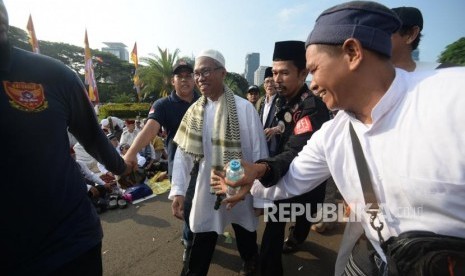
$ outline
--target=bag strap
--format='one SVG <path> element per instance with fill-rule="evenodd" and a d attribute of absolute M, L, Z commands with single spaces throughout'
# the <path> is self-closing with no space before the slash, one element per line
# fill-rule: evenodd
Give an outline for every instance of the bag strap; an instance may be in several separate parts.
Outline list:
<path fill-rule="evenodd" d="M 379 224 L 375 226 L 375 221 L 378 215 L 379 209 L 379 205 L 374 192 L 372 183 L 369 172 L 368 166 L 359 140 L 351 122 L 349 122 L 349 127 L 352 145 L 356 163 L 358 173 L 361 183 L 362 190 L 365 200 L 365 204 L 371 203 L 371 208 L 365 211 L 370 214 L 370 223 L 371 227 L 377 231 L 379 240 L 382 245 L 384 243 L 384 239 L 382 238 L 381 231 L 385 224 L 378 219 Z"/>

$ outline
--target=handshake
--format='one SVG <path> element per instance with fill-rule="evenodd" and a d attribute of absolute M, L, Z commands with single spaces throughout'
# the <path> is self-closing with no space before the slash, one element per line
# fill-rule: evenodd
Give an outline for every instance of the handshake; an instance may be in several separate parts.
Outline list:
<path fill-rule="evenodd" d="M 116 176 L 116 180 L 122 189 L 126 189 L 130 187 L 134 186 L 138 184 L 143 183 L 147 176 L 145 169 L 137 167 L 138 166 L 134 167 L 131 163 L 126 162 L 126 169 L 123 173 L 122 175 L 118 175 Z"/>

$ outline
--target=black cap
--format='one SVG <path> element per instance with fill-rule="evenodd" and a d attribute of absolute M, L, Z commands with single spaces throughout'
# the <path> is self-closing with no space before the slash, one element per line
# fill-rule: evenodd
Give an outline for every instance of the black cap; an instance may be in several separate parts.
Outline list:
<path fill-rule="evenodd" d="M 313 44 L 319 44 L 338 45 L 343 44 L 346 39 L 350 38 L 354 38 L 359 40 L 364 48 L 372 50 L 390 57 L 391 55 L 391 35 L 397 31 L 401 25 L 401 21 L 395 12 L 381 4 L 369 1 L 352 1 L 335 6 L 323 12 L 317 19 L 314 28 L 308 37 L 306 42 L 306 46 Z"/>
<path fill-rule="evenodd" d="M 305 43 L 301 41 L 281 41 L 279 42 L 275 42 L 275 45 L 273 55 L 273 61 L 279 60 L 288 61 L 298 61 L 305 60 Z"/>
<path fill-rule="evenodd" d="M 251 85 L 253 86 L 249 86 L 248 90 L 247 88 L 247 93 L 255 92 L 259 93 L 259 91 L 260 91 L 258 86 L 256 85 Z"/>
<path fill-rule="evenodd" d="M 193 73 L 193 67 L 189 63 L 184 60 L 178 60 L 174 66 L 173 67 L 172 75 L 177 74 L 182 70 L 185 70 L 189 72 L 189 73 Z"/>
<path fill-rule="evenodd" d="M 418 26 L 420 30 L 420 32 L 423 28 L 423 19 L 422 14 L 420 10 L 414 7 L 398 7 L 392 9 L 398 16 L 402 22 L 402 27 L 409 27 Z"/>
<path fill-rule="evenodd" d="M 269 77 L 272 77 L 273 75 L 272 71 L 272 67 L 267 67 L 265 71 L 264 78 L 265 79 Z"/>

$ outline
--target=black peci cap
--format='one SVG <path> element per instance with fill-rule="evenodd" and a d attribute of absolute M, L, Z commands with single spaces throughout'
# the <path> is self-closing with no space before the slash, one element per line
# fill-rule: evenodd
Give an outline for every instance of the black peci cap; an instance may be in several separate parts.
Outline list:
<path fill-rule="evenodd" d="M 275 45 L 273 55 L 273 61 L 279 60 L 288 61 L 298 61 L 305 60 L 305 43 L 302 41 L 278 41 L 280 42 L 275 42 Z"/>
<path fill-rule="evenodd" d="M 369 1 L 353 1 L 337 5 L 324 11 L 317 19 L 314 28 L 308 37 L 305 46 L 313 44 L 319 44 L 338 45 L 343 44 L 346 39 L 350 38 L 354 38 L 360 41 L 363 47 L 391 57 L 391 35 L 397 31 L 401 25 L 401 21 L 395 12 L 381 4 Z"/>

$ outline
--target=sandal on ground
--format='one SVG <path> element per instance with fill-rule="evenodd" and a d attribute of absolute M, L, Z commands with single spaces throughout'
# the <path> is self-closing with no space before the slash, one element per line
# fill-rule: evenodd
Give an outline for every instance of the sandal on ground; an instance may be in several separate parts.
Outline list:
<path fill-rule="evenodd" d="M 116 196 L 111 195 L 108 202 L 108 209 L 114 209 L 118 208 L 118 197 Z"/>
<path fill-rule="evenodd" d="M 123 209 L 127 207 L 127 201 L 125 199 L 121 198 L 117 200 L 117 204 L 120 209 Z"/>

